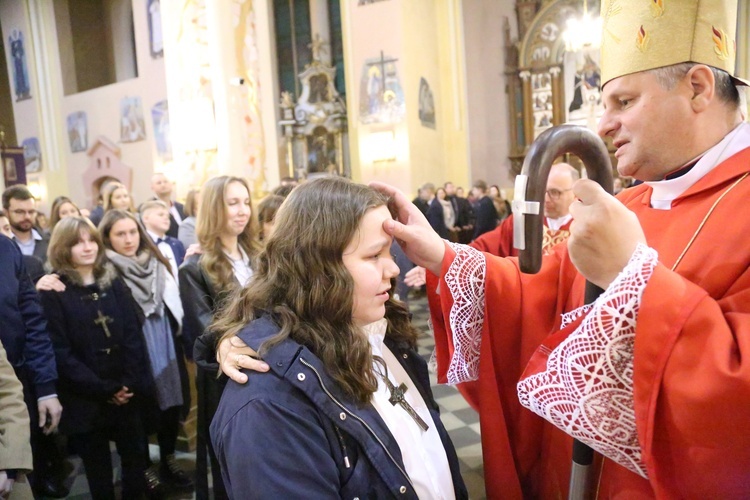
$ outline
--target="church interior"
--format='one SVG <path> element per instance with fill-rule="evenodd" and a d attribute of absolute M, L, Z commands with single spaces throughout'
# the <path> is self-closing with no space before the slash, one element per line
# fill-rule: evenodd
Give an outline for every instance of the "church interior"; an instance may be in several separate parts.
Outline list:
<path fill-rule="evenodd" d="M 598 0 L 273 0 L 211 2 L 196 0 L 1 0 L 0 15 L 4 64 L 0 64 L 0 119 L 6 148 L 23 147 L 26 181 L 46 210 L 54 197 L 65 193 L 83 208 L 93 206 L 101 180 L 115 176 L 130 188 L 136 201 L 148 197 L 148 184 L 136 182 L 159 170 L 174 180 L 178 199 L 213 175 L 229 173 L 250 178 L 255 199 L 265 196 L 284 176 L 303 177 L 320 172 L 335 172 L 361 182 L 381 179 L 413 195 L 424 182 L 469 186 L 478 178 L 499 186 L 511 197 L 513 180 L 533 139 L 550 126 L 573 122 L 595 129 L 597 52 L 591 49 L 591 40 L 564 40 L 567 21 L 599 10 Z M 750 60 L 747 37 L 739 36 L 736 53 L 738 74 L 747 74 Z M 740 1 L 739 33 L 747 33 L 750 6 Z"/>
<path fill-rule="evenodd" d="M 600 0 L 0 0 L 0 151 L 3 160 L 4 186 L 27 183 L 41 212 L 49 212 L 52 200 L 64 194 L 82 208 L 95 208 L 102 183 L 114 178 L 126 185 L 136 204 L 151 198 L 151 175 L 160 171 L 173 181 L 178 202 L 217 174 L 247 178 L 253 200 L 261 200 L 288 177 L 301 181 L 332 173 L 360 182 L 380 181 L 395 185 L 412 199 L 425 182 L 440 186 L 449 181 L 468 190 L 479 179 L 498 186 L 507 200 L 513 199 L 513 184 L 534 139 L 553 126 L 570 122 L 595 130 L 602 111 L 596 27 Z M 739 1 L 736 58 L 737 75 L 750 77 L 750 2 Z M 449 415 L 459 433 L 478 429 L 478 421 L 466 404 L 456 406 L 458 392 L 443 392 Z M 472 498 L 483 498 L 478 436 L 467 445 L 466 477 L 473 476 Z M 181 434 L 183 452 L 190 452 L 194 438 L 188 425 Z M 574 157 L 564 159 L 575 166 L 581 165 Z"/>

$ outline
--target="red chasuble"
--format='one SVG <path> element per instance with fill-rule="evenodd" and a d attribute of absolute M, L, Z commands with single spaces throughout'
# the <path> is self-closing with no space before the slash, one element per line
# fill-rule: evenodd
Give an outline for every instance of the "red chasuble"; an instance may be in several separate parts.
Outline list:
<path fill-rule="evenodd" d="M 493 230 L 482 235 L 473 241 L 470 246 L 499 257 L 518 256 L 518 250 L 513 247 L 513 216 L 512 214 L 505 219 Z M 569 235 L 569 228 L 572 220 L 565 224 L 559 230 L 553 230 L 548 227 L 546 219 L 544 217 L 543 251 L 545 254 L 549 252 L 553 246 L 565 240 Z"/>
<path fill-rule="evenodd" d="M 631 360 L 632 387 L 625 387 L 637 437 L 638 454 L 645 471 L 642 476 L 607 458 L 596 464 L 599 474 L 597 493 L 598 498 L 743 498 L 750 492 L 750 271 L 750 175 L 750 149 L 745 149 L 712 170 L 673 202 L 671 210 L 650 209 L 651 188 L 644 184 L 624 191 L 618 198 L 639 217 L 650 247 L 658 251 L 658 263 L 644 286 L 635 324 Z M 435 334 L 439 381 L 444 383 L 463 370 L 480 377 L 465 394 L 480 414 L 486 485 L 488 498 L 566 498 L 569 479 L 572 439 L 562 431 L 520 405 L 516 386 L 533 354 L 561 328 L 561 315 L 582 306 L 585 279 L 574 269 L 564 245 L 558 245 L 543 260 L 542 270 L 536 275 L 521 275 L 515 258 L 499 258 L 464 247 L 447 247 L 440 279 L 428 273 L 429 302 Z"/>

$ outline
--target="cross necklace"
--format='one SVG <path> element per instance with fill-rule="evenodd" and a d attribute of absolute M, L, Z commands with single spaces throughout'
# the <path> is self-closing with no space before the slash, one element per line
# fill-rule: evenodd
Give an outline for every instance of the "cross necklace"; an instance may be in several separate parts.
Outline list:
<path fill-rule="evenodd" d="M 97 306 L 97 312 L 98 314 L 97 319 L 94 320 L 94 324 L 101 326 L 104 331 L 106 337 L 109 338 L 111 337 L 111 333 L 107 325 L 115 320 L 113 318 L 103 314 L 100 308 Z M 95 292 L 88 297 L 94 302 L 97 302 L 99 299 L 99 295 Z"/>
<path fill-rule="evenodd" d="M 381 364 L 386 372 L 384 374 L 378 370 L 378 373 L 383 380 L 390 394 L 389 401 L 393 406 L 398 405 L 409 414 L 412 418 L 423 431 L 427 431 L 429 426 L 406 400 L 404 396 L 408 388 L 405 383 L 401 383 L 399 386 L 395 386 L 388 377 L 388 371 L 384 361 Z"/>

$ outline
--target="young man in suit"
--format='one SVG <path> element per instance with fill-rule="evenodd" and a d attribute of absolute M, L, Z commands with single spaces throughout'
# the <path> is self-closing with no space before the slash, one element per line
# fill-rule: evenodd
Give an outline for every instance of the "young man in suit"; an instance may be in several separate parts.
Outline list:
<path fill-rule="evenodd" d="M 147 232 L 162 253 L 169 260 L 173 274 L 177 280 L 177 270 L 184 260 L 185 252 L 184 245 L 176 238 L 169 235 L 168 230 L 170 227 L 170 216 L 169 209 L 165 203 L 159 200 L 151 200 L 142 204 L 140 208 L 140 214 L 141 220 Z"/>

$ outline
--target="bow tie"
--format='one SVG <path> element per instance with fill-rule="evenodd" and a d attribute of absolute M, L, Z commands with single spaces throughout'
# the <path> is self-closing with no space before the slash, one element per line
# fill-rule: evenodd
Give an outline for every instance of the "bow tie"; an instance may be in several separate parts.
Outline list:
<path fill-rule="evenodd" d="M 167 243 L 167 240 L 162 238 L 157 238 L 156 242 L 155 242 L 157 246 L 161 243 Z"/>

